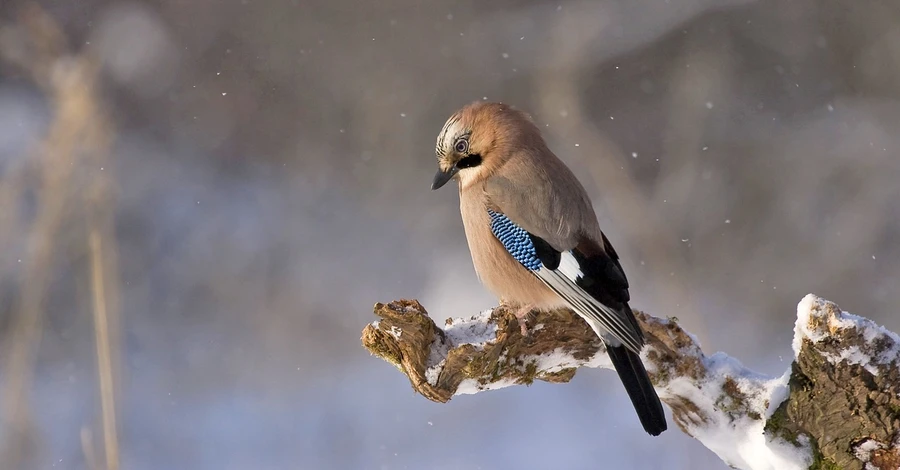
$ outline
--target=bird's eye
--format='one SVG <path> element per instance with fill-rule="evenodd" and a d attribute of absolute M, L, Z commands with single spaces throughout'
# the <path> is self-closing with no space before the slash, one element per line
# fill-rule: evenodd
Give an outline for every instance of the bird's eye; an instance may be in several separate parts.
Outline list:
<path fill-rule="evenodd" d="M 456 141 L 454 148 L 457 153 L 463 154 L 467 153 L 468 149 L 468 141 L 465 139 L 460 139 Z"/>

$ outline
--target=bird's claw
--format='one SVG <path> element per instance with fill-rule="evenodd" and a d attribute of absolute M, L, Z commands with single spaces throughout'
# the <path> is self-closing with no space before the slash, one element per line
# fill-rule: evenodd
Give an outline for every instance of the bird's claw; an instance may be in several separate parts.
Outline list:
<path fill-rule="evenodd" d="M 532 312 L 533 307 L 529 305 L 525 305 L 518 309 L 514 314 L 517 320 L 520 327 L 522 336 L 527 338 L 530 334 L 528 325 Z"/>

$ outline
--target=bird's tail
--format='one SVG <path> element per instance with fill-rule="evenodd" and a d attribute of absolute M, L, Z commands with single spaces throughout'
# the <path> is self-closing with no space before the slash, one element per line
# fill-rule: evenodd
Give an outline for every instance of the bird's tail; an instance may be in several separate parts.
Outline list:
<path fill-rule="evenodd" d="M 622 346 L 615 347 L 607 346 L 607 352 L 632 402 L 645 431 L 651 435 L 657 436 L 667 429 L 666 419 L 662 405 L 651 383 L 648 375 L 638 355 Z"/>

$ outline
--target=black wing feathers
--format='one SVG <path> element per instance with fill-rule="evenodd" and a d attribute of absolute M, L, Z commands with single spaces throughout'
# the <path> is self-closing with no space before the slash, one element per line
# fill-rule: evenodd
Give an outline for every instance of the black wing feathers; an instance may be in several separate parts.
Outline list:
<path fill-rule="evenodd" d="M 618 308 L 630 300 L 627 281 L 624 277 L 618 263 L 604 253 L 588 257 L 576 247 L 572 252 L 583 274 L 581 278 L 577 280 L 577 284 L 599 301 L 612 308 Z"/>
<path fill-rule="evenodd" d="M 560 263 L 561 253 L 555 249 L 548 243 L 539 237 L 529 233 L 528 234 L 531 240 L 534 245 L 538 258 L 545 267 L 552 270 L 557 269 Z"/>

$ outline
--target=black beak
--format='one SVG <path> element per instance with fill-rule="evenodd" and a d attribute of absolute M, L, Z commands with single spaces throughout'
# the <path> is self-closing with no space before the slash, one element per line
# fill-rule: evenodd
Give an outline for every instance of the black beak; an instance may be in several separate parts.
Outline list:
<path fill-rule="evenodd" d="M 432 184 L 431 189 L 434 190 L 438 189 L 443 186 L 455 175 L 459 172 L 459 168 L 453 165 L 448 171 L 438 170 L 435 176 Z"/>

